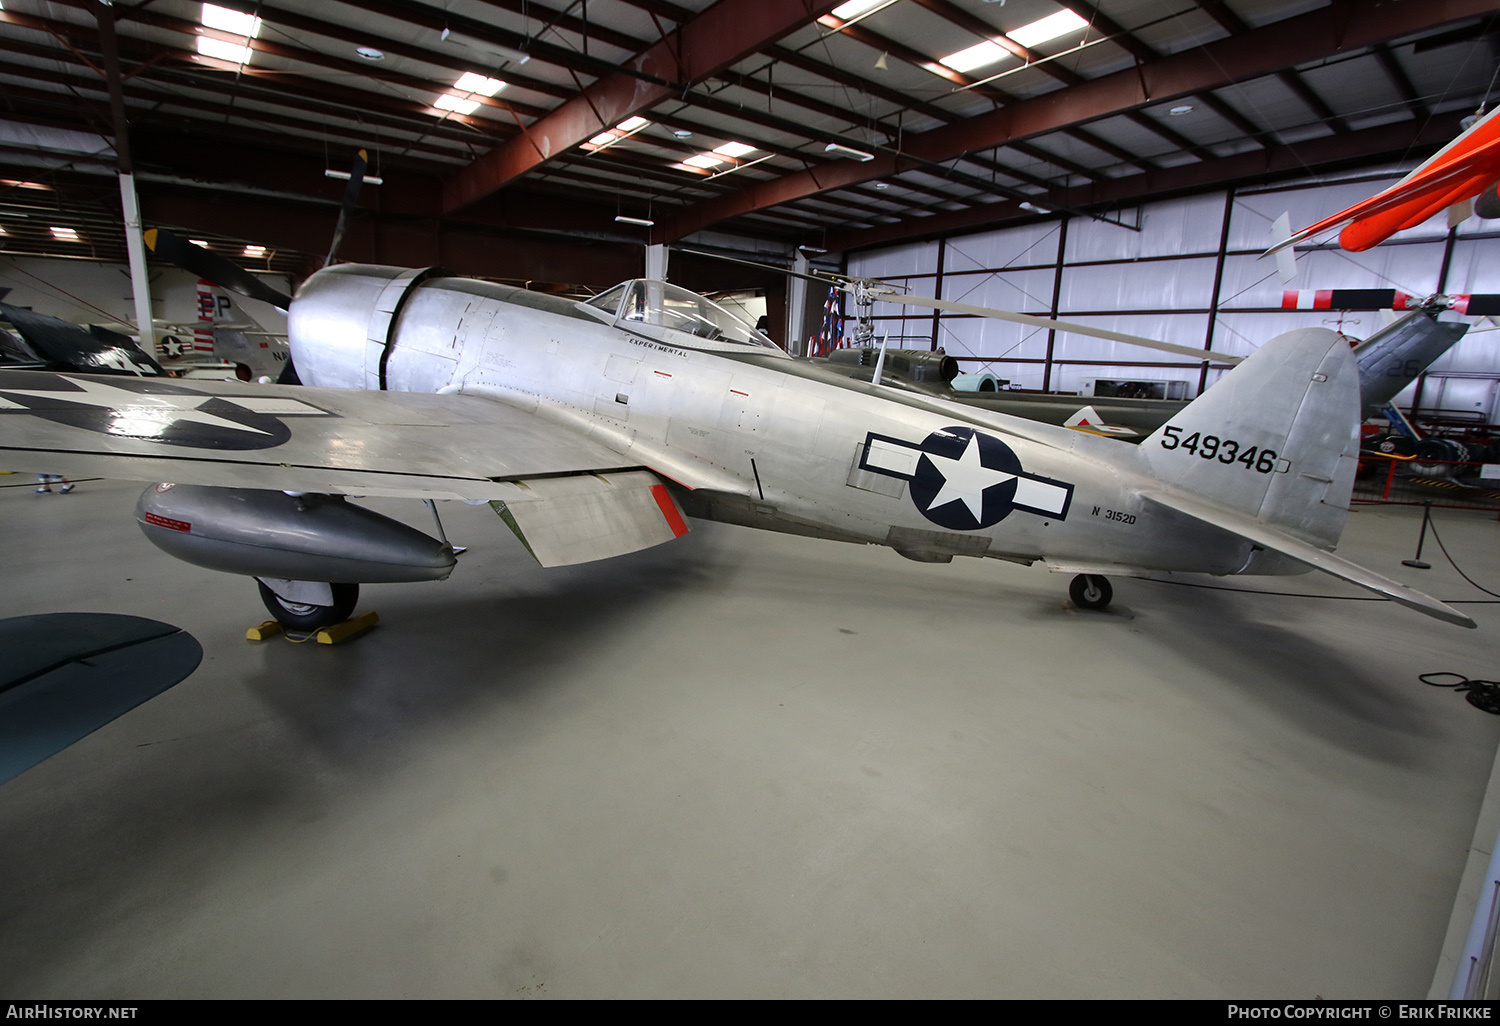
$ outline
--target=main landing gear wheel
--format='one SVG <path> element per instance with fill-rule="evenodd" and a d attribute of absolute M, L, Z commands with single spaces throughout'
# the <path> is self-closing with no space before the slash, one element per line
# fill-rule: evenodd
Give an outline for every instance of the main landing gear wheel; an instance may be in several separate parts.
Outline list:
<path fill-rule="evenodd" d="M 1101 610 L 1107 607 L 1112 599 L 1112 588 L 1105 576 L 1089 574 L 1079 574 L 1071 582 L 1069 588 L 1070 598 L 1074 605 L 1082 609 Z"/>
<path fill-rule="evenodd" d="M 333 604 L 328 606 L 289 602 L 281 598 L 263 582 L 257 581 L 262 601 L 274 618 L 286 627 L 296 631 L 310 633 L 349 619 L 357 605 L 359 590 L 358 583 L 331 583 Z"/>

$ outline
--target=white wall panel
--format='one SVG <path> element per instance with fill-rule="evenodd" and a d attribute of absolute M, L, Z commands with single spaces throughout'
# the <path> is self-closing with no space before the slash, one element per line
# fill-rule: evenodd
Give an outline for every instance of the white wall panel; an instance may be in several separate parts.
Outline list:
<path fill-rule="evenodd" d="M 1050 311 L 1055 278 L 1055 268 L 1048 267 L 1029 270 L 982 275 L 972 274 L 944 277 L 942 299 L 969 304 L 1022 312 L 1043 314 Z"/>
<path fill-rule="evenodd" d="M 1227 246 L 1231 250 L 1263 250 L 1273 244 L 1271 232 L 1274 221 L 1285 211 L 1290 214 L 1290 231 L 1295 232 L 1368 197 L 1398 180 L 1400 175 L 1392 175 L 1389 179 L 1329 185 L 1303 189 L 1290 189 L 1250 195 L 1237 195 L 1234 203 Z"/>
<path fill-rule="evenodd" d="M 1441 410 L 1450 415 L 1466 415 L 1481 423 L 1494 423 L 1497 382 L 1494 378 L 1447 377 L 1436 375 L 1429 378 L 1423 393 L 1422 410 Z"/>
<path fill-rule="evenodd" d="M 990 358 L 1045 359 L 1048 331 L 1041 329 L 999 321 L 991 318 L 943 317 L 940 327 L 939 344 L 952 356 L 978 356 Z"/>
<path fill-rule="evenodd" d="M 1447 291 L 1454 293 L 1500 293 L 1500 239 L 1472 240 L 1459 239 L 1455 243 L 1446 287 Z"/>
<path fill-rule="evenodd" d="M 1380 314 L 1371 312 L 1351 314 L 1341 319 L 1335 311 L 1277 311 L 1257 313 L 1238 313 L 1221 311 L 1215 323 L 1213 350 L 1231 355 L 1248 356 L 1273 338 L 1288 331 L 1306 327 L 1325 327 L 1358 338 L 1367 337 L 1381 326 Z"/>
<path fill-rule="evenodd" d="M 1202 348 L 1207 330 L 1208 314 L 1137 315 L 1084 316 L 1068 318 L 1079 323 L 1195 348 Z M 1132 344 L 1067 333 L 1059 333 L 1054 351 L 1055 358 L 1069 360 L 1108 360 L 1124 362 L 1183 362 L 1184 357 Z"/>
<path fill-rule="evenodd" d="M 1299 253 L 1297 278 L 1284 285 L 1272 260 L 1257 259 L 1270 240 L 1271 221 L 1289 210 L 1293 231 L 1360 200 L 1396 181 L 1408 168 L 1393 168 L 1391 175 L 1364 181 L 1327 184 L 1235 197 L 1212 349 L 1245 357 L 1277 335 L 1297 327 L 1324 326 L 1364 339 L 1385 323 L 1376 312 L 1281 311 L 1284 289 L 1396 289 L 1419 296 L 1436 292 L 1446 244 L 1446 221 L 1440 217 L 1397 236 L 1411 241 L 1355 254 L 1332 249 Z M 1201 348 L 1209 319 L 1202 313 L 1130 314 L 1132 310 L 1204 310 L 1213 304 L 1216 256 L 1134 262 L 1139 257 L 1217 251 L 1224 213 L 1224 193 L 1146 205 L 1139 234 L 1079 217 L 1070 220 L 1059 304 L 1062 317 Z M 1055 221 L 955 238 L 945 243 L 943 299 L 1038 313 L 1050 307 L 1060 226 Z M 1014 361 L 1046 358 L 1046 333 L 982 319 L 943 317 L 938 342 L 954 355 L 990 357 L 986 368 L 1025 387 L 1041 387 L 1044 366 Z M 1126 364 L 1182 362 L 1179 358 L 1106 341 L 1059 334 L 1053 355 L 1055 361 L 1107 361 L 1091 367 L 1065 363 L 1053 367 L 1052 388 L 1067 388 L 1084 377 L 1121 376 L 1196 380 L 1197 370 Z M 1471 218 L 1455 243 L 1447 287 L 1450 292 L 1500 293 L 1500 240 L 1472 237 L 1498 226 Z M 917 292 L 931 296 L 937 244 L 904 244 L 877 255 L 862 254 L 852 263 L 859 272 L 896 277 L 926 272 L 930 277 L 912 279 Z M 1432 367 L 1435 373 L 1500 376 L 1500 330 L 1471 334 Z M 931 317 L 910 307 L 907 331 L 930 338 Z M 1030 270 L 964 273 L 1004 266 L 1027 266 Z M 1090 317 L 1077 311 L 1119 311 L 1112 315 Z M 1207 380 L 1216 381 L 1224 372 L 1210 368 Z M 965 370 L 982 369 L 979 363 L 968 361 Z M 1085 266 L 1080 261 L 1116 261 Z"/>
<path fill-rule="evenodd" d="M 877 318 L 873 323 L 875 344 L 879 345 L 882 337 L 889 337 L 893 348 L 928 348 L 931 343 L 932 319 L 929 315 L 924 317 L 919 316 L 886 318 Z M 855 328 L 853 321 L 846 321 L 844 332 L 847 339 L 852 336 Z"/>
<path fill-rule="evenodd" d="M 1481 234 L 1488 234 L 1500 231 L 1500 220 L 1488 220 L 1475 216 L 1467 219 L 1459 225 L 1457 233 L 1460 238 Z"/>
<path fill-rule="evenodd" d="M 1096 265 L 1065 268 L 1059 300 L 1059 312 L 1073 311 L 1193 308 L 1208 308 L 1211 304 L 1216 259 L 1211 257 L 1179 261 Z"/>
<path fill-rule="evenodd" d="M 935 274 L 938 242 L 922 242 L 905 244 L 887 249 L 852 254 L 848 264 L 850 275 L 884 278 L 899 277 L 916 274 Z"/>
<path fill-rule="evenodd" d="M 1060 232 L 1060 222 L 1049 222 L 1000 231 L 963 236 L 948 240 L 944 263 L 945 274 L 960 271 L 1055 263 Z"/>
<path fill-rule="evenodd" d="M 1142 211 L 1139 232 L 1091 219 L 1077 218 L 1069 226 L 1066 260 L 1070 262 L 1164 256 L 1180 253 L 1217 251 L 1219 245 L 1224 204 L 1223 194 L 1219 193 L 1145 205 Z M 1109 215 L 1130 222 L 1133 211 Z"/>
<path fill-rule="evenodd" d="M 1289 288 L 1318 289 L 1343 288 L 1393 288 L 1413 294 L 1429 294 L 1436 290 L 1444 243 L 1440 240 L 1419 245 L 1397 246 L 1382 246 L 1361 253 L 1351 253 L 1337 248 L 1299 254 L 1297 258 L 1299 274 Z"/>
<path fill-rule="evenodd" d="M 1273 258 L 1261 259 L 1254 255 L 1235 255 L 1226 256 L 1220 291 L 1220 310 L 1247 307 L 1280 307 L 1282 300 L 1282 294 L 1285 289 L 1309 287 L 1301 283 L 1302 276 L 1285 285 L 1279 280 L 1276 262 Z"/>
<path fill-rule="evenodd" d="M 881 279 L 904 288 L 908 293 L 929 298 L 936 298 L 937 276 L 931 275 L 904 277 L 886 275 Z M 875 304 L 875 315 L 894 315 L 898 313 L 898 306 L 881 300 Z M 856 308 L 852 295 L 845 295 L 845 309 L 852 311 Z"/>

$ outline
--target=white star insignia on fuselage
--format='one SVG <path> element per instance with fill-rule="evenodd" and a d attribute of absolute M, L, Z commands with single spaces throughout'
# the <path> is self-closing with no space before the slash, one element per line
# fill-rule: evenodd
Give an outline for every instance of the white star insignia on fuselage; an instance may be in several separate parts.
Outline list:
<path fill-rule="evenodd" d="M 117 387 L 97 380 L 84 380 L 63 376 L 63 380 L 82 388 L 82 392 L 57 389 L 27 389 L 5 388 L 0 393 L 60 400 L 110 410 L 114 421 L 109 433 L 136 436 L 159 436 L 181 421 L 240 432 L 268 435 L 266 431 L 201 411 L 198 407 L 217 397 L 196 393 L 179 394 L 141 393 Z M 234 403 L 233 397 L 222 397 L 227 402 Z"/>
<path fill-rule="evenodd" d="M 980 460 L 979 437 L 977 433 L 970 436 L 963 454 L 957 459 L 928 452 L 924 453 L 944 479 L 944 485 L 926 509 L 930 511 L 951 502 L 962 501 L 978 521 L 983 519 L 983 497 L 986 489 L 1015 479 L 1017 475 L 984 466 Z"/>

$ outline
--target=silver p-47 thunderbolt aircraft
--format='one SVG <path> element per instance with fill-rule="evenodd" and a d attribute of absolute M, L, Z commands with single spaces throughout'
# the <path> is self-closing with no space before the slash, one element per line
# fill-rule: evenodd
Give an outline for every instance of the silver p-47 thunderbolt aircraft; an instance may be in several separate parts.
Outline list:
<path fill-rule="evenodd" d="M 637 279 L 581 303 L 428 270 L 344 264 L 313 274 L 290 303 L 290 345 L 302 386 L 167 382 L 34 372 L 0 372 L 0 462 L 13 469 L 174 482 L 147 488 L 136 510 L 142 528 L 162 549 L 199 565 L 256 577 L 269 608 L 284 622 L 304 629 L 347 617 L 357 583 L 440 579 L 456 565 L 448 544 L 343 499 L 363 495 L 488 501 L 543 566 L 598 560 L 673 540 L 696 517 L 835 540 L 889 546 L 908 558 L 942 563 L 956 555 L 992 557 L 1076 574 L 1070 594 L 1079 605 L 1101 607 L 1109 602 L 1108 574 L 1287 574 L 1317 568 L 1450 623 L 1474 627 L 1468 616 L 1333 554 L 1347 514 L 1356 465 L 1360 382 L 1348 343 L 1331 330 L 1304 328 L 1273 339 L 1138 446 L 845 377 L 790 356 L 716 304 L 668 283 Z"/>

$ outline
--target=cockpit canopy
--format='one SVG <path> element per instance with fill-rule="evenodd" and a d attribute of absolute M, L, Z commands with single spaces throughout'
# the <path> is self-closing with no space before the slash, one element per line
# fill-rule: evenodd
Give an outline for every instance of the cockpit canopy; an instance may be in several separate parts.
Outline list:
<path fill-rule="evenodd" d="M 681 287 L 657 280 L 637 279 L 620 284 L 589 300 L 588 304 L 623 321 L 631 321 L 682 331 L 707 340 L 777 349 L 775 343 L 730 312 L 712 301 Z"/>

